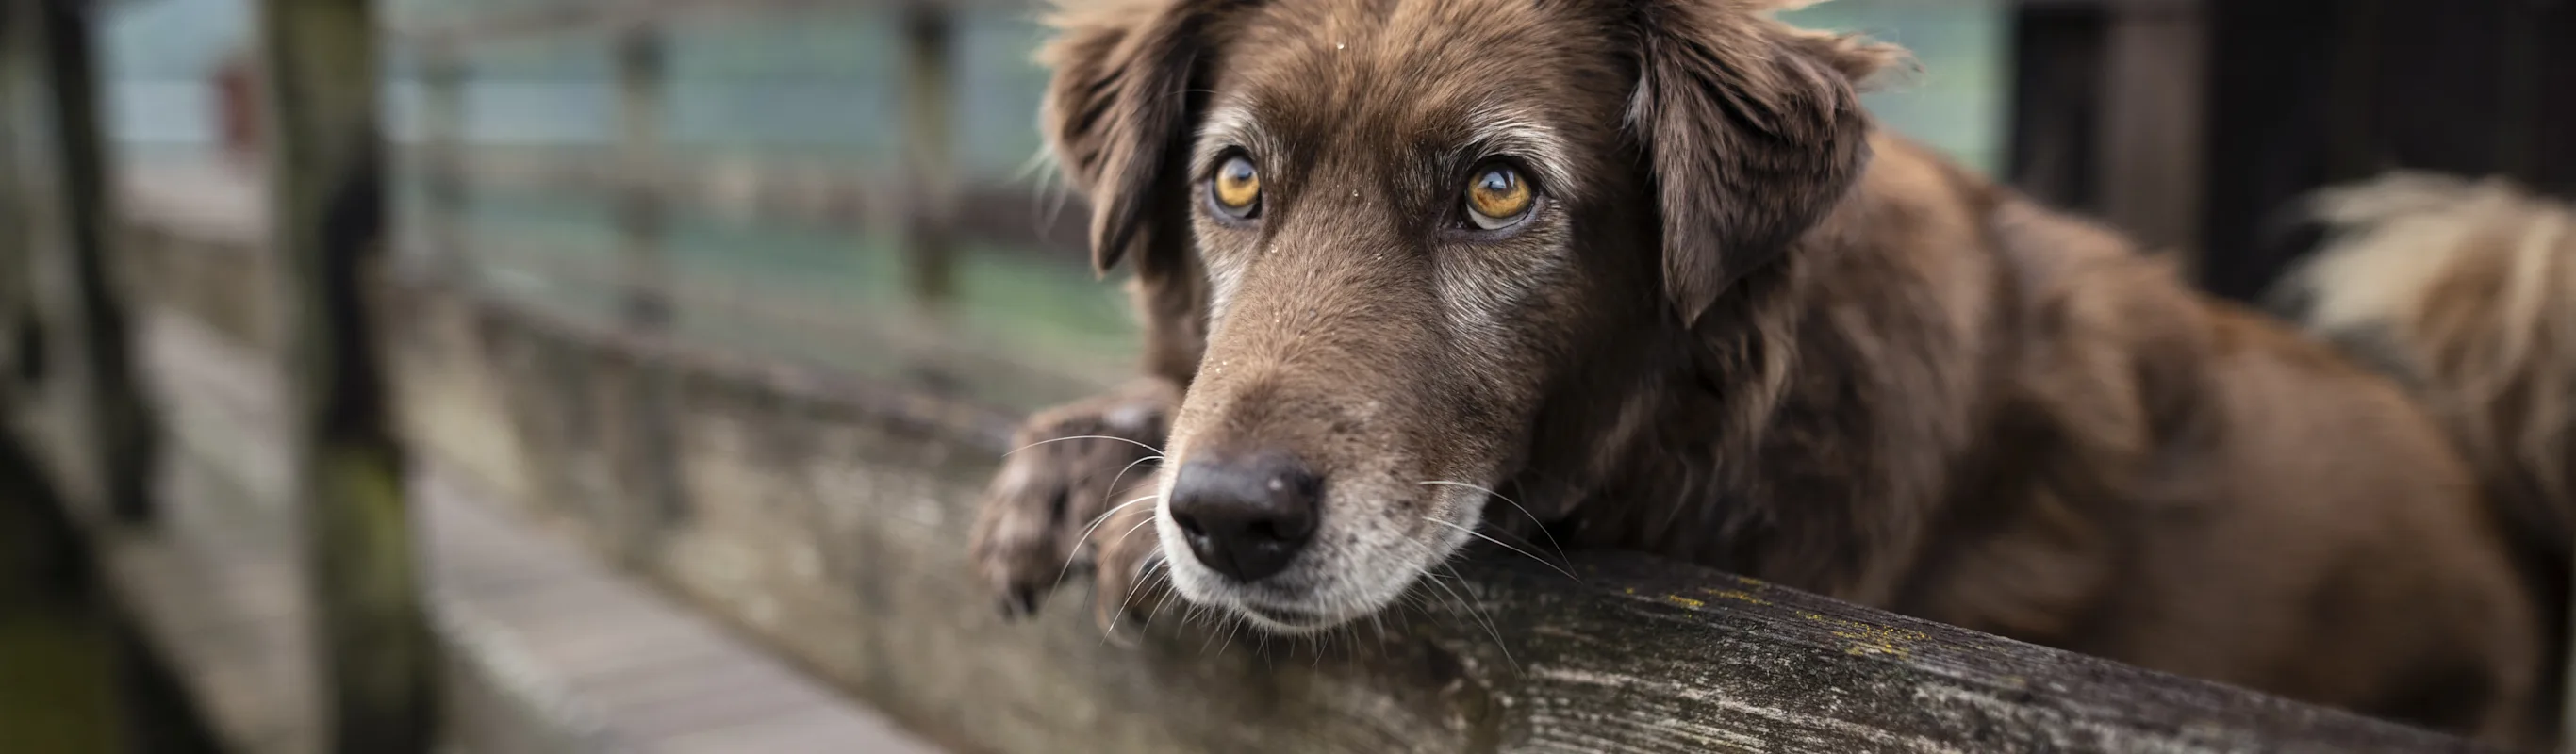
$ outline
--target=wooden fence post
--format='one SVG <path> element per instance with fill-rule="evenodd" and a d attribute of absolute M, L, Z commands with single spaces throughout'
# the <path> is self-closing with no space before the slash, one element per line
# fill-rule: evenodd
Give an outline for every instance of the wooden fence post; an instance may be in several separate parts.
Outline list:
<path fill-rule="evenodd" d="M 289 378 L 297 419 L 294 437 L 320 676 L 327 749 L 342 752 L 423 752 L 431 750 L 436 719 L 431 638 L 423 615 L 405 483 L 406 454 L 395 433 L 363 284 L 385 244 L 384 146 L 378 118 L 377 24 L 372 0 L 262 0 L 270 119 L 274 234 L 283 269 Z"/>
<path fill-rule="evenodd" d="M 903 224 L 905 250 L 909 258 L 911 289 L 918 304 L 936 312 L 954 297 L 954 231 L 959 191 L 953 150 L 954 24 L 946 3 L 929 0 L 913 0 L 904 7 L 902 25 L 904 57 L 903 103 L 906 121 L 905 167 L 907 193 Z"/>
<path fill-rule="evenodd" d="M 35 357 L 21 333 L 33 323 L 32 236 L 26 220 L 35 213 L 24 203 L 31 189 L 21 174 L 21 98 L 25 40 L 32 39 L 23 28 L 30 21 L 19 12 L 22 4 L 12 3 L 0 7 L 0 354 L 5 354 L 5 374 L 0 374 L 0 408 L 11 408 L 29 359 Z"/>
<path fill-rule="evenodd" d="M 2099 195 L 2104 216 L 2151 247 L 2181 251 L 2180 257 L 2196 269 L 2201 237 L 2205 149 L 2203 116 L 2208 95 L 2204 74 L 2206 42 L 2204 0 L 2125 0 L 2112 4 L 2104 42 L 2099 152 L 2095 162 L 2100 168 Z"/>
<path fill-rule="evenodd" d="M 422 52 L 423 95 L 421 149 L 425 195 L 424 238 L 435 263 L 451 281 L 470 285 L 479 279 L 479 267 L 468 243 L 464 225 L 466 113 L 463 94 L 469 70 L 456 46 L 443 40 L 429 44 Z"/>
<path fill-rule="evenodd" d="M 626 274 L 622 308 L 627 325 L 643 332 L 659 332 L 671 326 L 676 314 L 666 244 L 668 213 L 663 167 L 668 163 L 663 133 L 668 82 L 667 31 L 647 24 L 628 30 L 619 40 L 616 54 L 621 106 L 618 160 L 623 180 L 617 181 L 621 238 Z M 638 494 L 633 499 L 609 501 L 614 507 L 592 512 L 610 525 L 618 558 L 629 567 L 648 568 L 662 527 L 684 515 L 685 505 L 676 463 L 674 425 L 677 384 L 667 369 L 640 366 L 624 397 L 624 417 L 633 423 L 621 439 L 617 451 L 624 477 Z"/>
<path fill-rule="evenodd" d="M 622 306 L 627 323 L 647 330 L 665 327 L 671 318 L 668 263 L 663 246 L 666 218 L 659 187 L 667 62 L 665 35 L 659 27 L 645 26 L 631 29 L 617 40 L 616 61 L 621 109 L 618 153 L 619 167 L 627 177 L 617 198 L 626 277 Z"/>
<path fill-rule="evenodd" d="M 52 98 L 50 106 L 58 162 L 61 222 L 70 259 L 72 291 L 86 377 L 94 472 L 108 509 L 119 521 L 142 522 L 151 518 L 150 480 L 155 448 L 149 408 L 133 371 L 127 312 L 111 258 L 113 216 L 105 136 L 99 114 L 93 15 L 102 11 L 102 4 L 85 0 L 39 0 L 36 4 Z"/>

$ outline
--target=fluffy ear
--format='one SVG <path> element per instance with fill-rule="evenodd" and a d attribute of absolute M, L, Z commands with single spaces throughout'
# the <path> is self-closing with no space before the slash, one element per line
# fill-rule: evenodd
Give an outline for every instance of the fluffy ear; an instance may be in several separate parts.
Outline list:
<path fill-rule="evenodd" d="M 1857 83 L 1903 55 L 1898 49 L 1849 37 L 1796 30 L 1769 17 L 1774 2 L 1755 0 L 1645 0 L 1636 17 L 1640 79 L 1628 119 L 1648 157 L 1663 225 L 1663 263 L 1667 296 L 1685 323 L 1692 323 L 1738 280 L 1773 260 L 1842 198 L 1869 160 L 1869 121 L 1858 100 Z"/>
<path fill-rule="evenodd" d="M 1090 238 L 1095 268 L 1104 274 L 1132 248 L 1185 243 L 1185 239 L 1153 237 L 1187 227 L 1180 219 L 1155 215 L 1187 207 L 1172 200 L 1186 195 L 1186 166 L 1181 158 L 1194 117 L 1191 80 L 1204 44 L 1201 34 L 1220 10 L 1238 0 L 1105 0 L 1060 8 L 1048 21 L 1059 33 L 1040 52 L 1039 61 L 1055 70 L 1041 106 L 1041 121 L 1051 148 L 1069 180 L 1094 206 Z"/>

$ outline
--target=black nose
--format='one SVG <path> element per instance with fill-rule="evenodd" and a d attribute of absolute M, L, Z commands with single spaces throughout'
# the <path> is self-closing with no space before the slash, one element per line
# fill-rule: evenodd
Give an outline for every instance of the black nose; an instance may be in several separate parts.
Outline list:
<path fill-rule="evenodd" d="M 1174 482 L 1170 512 L 1200 563 L 1239 582 L 1255 581 L 1282 571 L 1309 540 L 1316 527 L 1320 482 L 1304 466 L 1283 456 L 1264 454 L 1235 459 L 1217 458 L 1195 459 L 1184 465 Z"/>

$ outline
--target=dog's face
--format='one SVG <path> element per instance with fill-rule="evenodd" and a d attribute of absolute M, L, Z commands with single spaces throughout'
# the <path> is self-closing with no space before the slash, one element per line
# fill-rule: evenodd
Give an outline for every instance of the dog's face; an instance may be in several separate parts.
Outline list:
<path fill-rule="evenodd" d="M 1475 536 L 1491 489 L 1519 470 L 1537 412 L 1605 340 L 1634 339 L 1646 328 L 1685 329 L 1732 283 L 1777 256 L 1848 184 L 1866 155 L 1850 77 L 1880 64 L 1887 51 L 1777 26 L 1750 3 L 1530 2 L 1512 0 L 1147 0 L 1066 15 L 1047 110 L 1056 153 L 1095 201 L 1094 248 L 1103 267 L 1135 249 L 1147 284 L 1198 286 L 1197 326 L 1158 329 L 1201 334 L 1200 359 L 1168 441 L 1156 520 L 1174 587 L 1186 599 L 1227 609 L 1276 632 L 1322 629 L 1379 610 Z"/>
<path fill-rule="evenodd" d="M 1374 17 L 1345 17 L 1363 9 L 1272 5 L 1247 11 L 1239 33 L 1212 60 L 1209 94 L 1189 149 L 1191 228 L 1208 283 L 1208 349 L 1174 426 L 1158 522 L 1177 591 L 1193 600 L 1230 607 L 1273 629 L 1315 628 L 1374 611 L 1466 541 L 1478 525 L 1486 487 L 1498 484 L 1554 355 L 1562 352 L 1591 270 L 1574 258 L 1576 221 L 1589 197 L 1581 189 L 1617 151 L 1617 81 L 1604 50 L 1547 42 L 1539 12 L 1491 13 L 1499 4 L 1458 2 L 1391 6 Z"/>

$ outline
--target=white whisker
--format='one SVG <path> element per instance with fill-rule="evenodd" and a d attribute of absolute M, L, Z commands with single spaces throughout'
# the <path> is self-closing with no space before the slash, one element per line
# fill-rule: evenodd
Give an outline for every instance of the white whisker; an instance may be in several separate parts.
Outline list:
<path fill-rule="evenodd" d="M 1502 500 L 1521 512 L 1537 526 L 1541 534 L 1548 538 L 1551 547 L 1555 549 L 1561 560 L 1570 560 L 1562 547 L 1548 530 L 1546 523 L 1538 518 L 1524 506 L 1512 498 L 1490 488 L 1462 482 L 1442 480 L 1421 481 L 1421 485 L 1438 485 L 1459 487 L 1482 492 Z"/>
<path fill-rule="evenodd" d="M 1164 460 L 1164 456 L 1158 454 L 1140 458 L 1124 467 L 1118 474 L 1114 476 L 1107 489 L 1103 491 L 1103 497 L 1116 494 L 1119 482 L 1123 481 L 1123 477 L 1136 466 L 1149 461 L 1156 462 Z"/>
<path fill-rule="evenodd" d="M 1121 601 L 1114 618 L 1124 616 L 1137 597 L 1153 587 L 1153 573 L 1140 573 Z M 1146 564 L 1146 571 L 1151 572 L 1162 568 L 1161 576 L 1168 579 L 1168 559 L 1158 558 Z M 1156 609 L 1149 612 L 1147 620 L 1138 630 L 1140 640 L 1151 628 L 1153 617 L 1168 605 L 1157 605 Z M 1110 633 L 1105 631 L 1101 638 L 1101 645 L 1106 646 Z"/>
<path fill-rule="evenodd" d="M 1048 439 L 1030 443 L 1003 454 L 1003 458 L 1029 448 L 1052 443 L 1073 440 L 1092 439 L 1111 440 L 1128 443 L 1158 455 L 1163 455 L 1163 450 L 1135 440 L 1121 437 L 1101 435 L 1080 435 Z"/>
<path fill-rule="evenodd" d="M 1150 516 L 1139 522 L 1124 533 L 1114 544 L 1122 544 L 1135 533 L 1154 521 Z"/>
<path fill-rule="evenodd" d="M 1448 527 L 1497 545 L 1541 563 L 1579 583 L 1581 579 L 1565 568 L 1495 538 L 1456 524 L 1424 516 L 1424 521 Z"/>
<path fill-rule="evenodd" d="M 1080 556 L 1082 546 L 1087 542 L 1094 531 L 1112 517 L 1117 511 L 1144 501 L 1158 499 L 1160 495 L 1147 495 L 1120 504 L 1104 511 L 1095 517 L 1077 538 L 1069 549 L 1068 556 L 1060 570 L 1056 582 L 1059 587 L 1069 572 L 1070 564 Z"/>
<path fill-rule="evenodd" d="M 1176 596 L 1166 595 L 1149 613 L 1141 631 L 1149 631 L 1160 615 L 1168 611 L 1175 602 L 1181 601 Z M 1170 573 L 1168 558 L 1158 559 L 1157 565 L 1161 570 L 1155 577 L 1155 588 L 1167 588 L 1170 583 Z"/>

